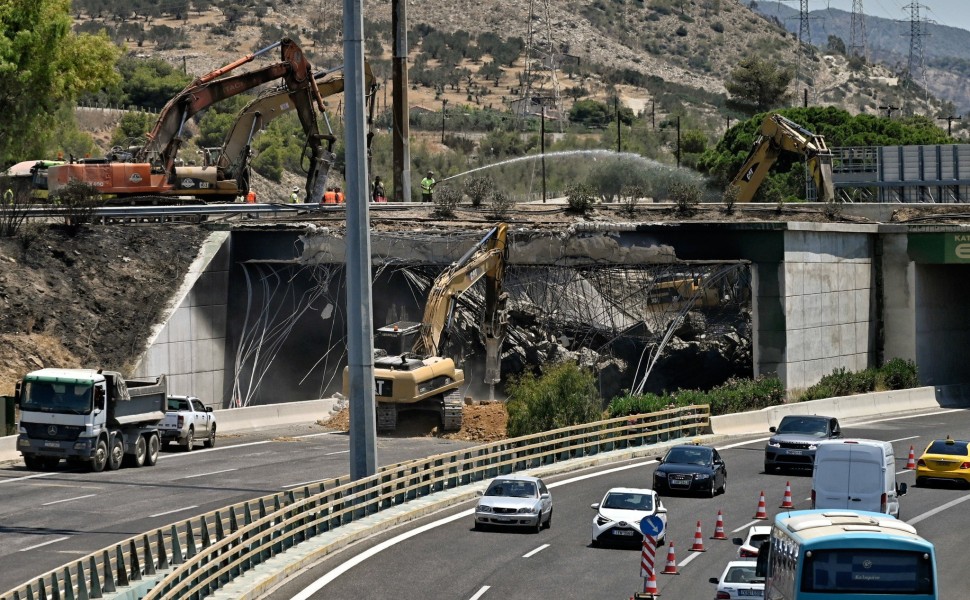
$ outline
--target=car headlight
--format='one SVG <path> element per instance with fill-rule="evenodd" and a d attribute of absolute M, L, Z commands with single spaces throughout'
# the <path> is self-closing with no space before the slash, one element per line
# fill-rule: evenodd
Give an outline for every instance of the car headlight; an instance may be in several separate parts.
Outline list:
<path fill-rule="evenodd" d="M 817 448 L 817 444 L 809 444 L 808 447 L 809 450 L 816 450 Z"/>
<path fill-rule="evenodd" d="M 711 476 L 710 474 L 702 473 L 698 473 L 694 475 L 696 479 L 701 480 L 709 479 Z"/>
<path fill-rule="evenodd" d="M 612 522 L 612 520 L 606 517 L 601 514 L 598 514 L 596 518 L 596 522 L 598 526 L 602 526 Z"/>
<path fill-rule="evenodd" d="M 522 514 L 534 514 L 538 511 L 537 507 L 525 507 L 518 509 L 517 513 Z"/>
<path fill-rule="evenodd" d="M 654 473 L 654 476 L 660 478 L 666 478 L 667 476 L 666 472 L 658 471 Z"/>
<path fill-rule="evenodd" d="M 780 442 L 779 442 L 774 439 L 769 439 L 768 444 L 766 444 L 770 447 L 775 448 L 780 448 Z"/>
<path fill-rule="evenodd" d="M 478 512 L 492 512 L 492 507 L 491 507 L 487 505 L 480 505 L 476 508 Z"/>

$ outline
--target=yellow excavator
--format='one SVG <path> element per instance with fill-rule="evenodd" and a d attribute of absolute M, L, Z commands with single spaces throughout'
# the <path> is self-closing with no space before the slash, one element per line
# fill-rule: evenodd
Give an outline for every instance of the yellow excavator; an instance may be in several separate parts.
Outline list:
<path fill-rule="evenodd" d="M 779 114 L 768 114 L 762 123 L 758 137 L 742 167 L 730 184 L 739 188 L 737 202 L 751 202 L 767 174 L 783 151 L 799 153 L 806 157 L 808 169 L 818 191 L 818 202 L 832 202 L 835 198 L 832 170 L 833 155 L 826 145 L 824 138 Z"/>
<path fill-rule="evenodd" d="M 461 390 L 465 380 L 463 369 L 457 368 L 453 358 L 441 356 L 459 297 L 480 279 L 485 278 L 485 304 L 481 329 L 486 349 L 485 383 L 492 385 L 500 381 L 500 349 L 505 333 L 507 296 L 502 286 L 507 257 L 507 224 L 501 223 L 490 230 L 486 236 L 436 278 L 430 289 L 421 322 L 401 321 L 379 328 L 375 336 L 375 397 L 377 404 L 377 431 L 392 431 L 397 428 L 398 415 L 403 412 L 417 410 L 439 413 L 443 431 L 458 431 L 462 426 L 463 401 Z M 349 398 L 349 369 L 344 368 L 343 395 Z"/>

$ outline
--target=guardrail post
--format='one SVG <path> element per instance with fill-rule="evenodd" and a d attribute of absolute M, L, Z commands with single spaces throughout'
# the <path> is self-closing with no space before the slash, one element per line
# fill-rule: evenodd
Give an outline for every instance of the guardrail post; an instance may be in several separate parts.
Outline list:
<path fill-rule="evenodd" d="M 69 567 L 65 566 L 64 569 L 63 581 L 65 588 L 65 593 L 64 600 L 75 600 L 74 595 L 74 589 Z M 56 573 L 52 575 L 52 579 L 56 579 Z"/>
<path fill-rule="evenodd" d="M 46 589 L 45 582 L 44 584 L 43 578 L 39 578 L 37 583 L 38 585 L 38 596 L 39 600 L 47 600 Z"/>
<path fill-rule="evenodd" d="M 197 552 L 197 547 L 195 541 L 193 528 L 190 520 L 186 522 L 186 553 L 185 557 L 189 559 L 193 558 Z"/>
<path fill-rule="evenodd" d="M 124 588 L 130 584 L 122 549 L 119 543 L 116 547 L 117 576 L 117 585 Z"/>
<path fill-rule="evenodd" d="M 83 563 L 79 560 L 76 564 L 76 569 L 78 585 L 77 600 L 90 600 L 90 597 L 88 593 L 86 579 L 84 574 Z"/>
<path fill-rule="evenodd" d="M 445 485 L 446 488 L 453 488 L 459 486 L 459 480 L 458 475 L 459 471 L 457 466 L 458 460 L 457 455 L 451 455 L 450 464 L 448 471 L 450 475 L 447 479 Z"/>
<path fill-rule="evenodd" d="M 133 539 L 129 541 L 129 549 L 131 566 L 130 567 L 130 580 L 134 581 L 138 581 L 142 579 L 137 550 L 135 541 Z"/>
<path fill-rule="evenodd" d="M 171 525 L 171 536 L 173 548 L 173 552 L 171 564 L 175 566 L 183 564 L 184 560 L 179 539 L 176 525 Z"/>
<path fill-rule="evenodd" d="M 104 550 L 103 553 L 102 566 L 104 582 L 103 587 L 103 591 L 106 593 L 112 593 L 116 592 L 116 588 L 113 573 L 113 569 L 110 560 L 110 555 L 108 550 Z"/>
<path fill-rule="evenodd" d="M 157 568 L 163 570 L 169 568 L 167 552 L 164 541 L 164 536 L 161 529 L 157 529 L 156 532 Z"/>
<path fill-rule="evenodd" d="M 436 492 L 444 490 L 445 483 L 443 478 L 444 470 L 440 468 L 445 464 L 442 459 L 436 459 L 434 462 L 435 469 L 432 474 L 433 481 L 432 484 L 432 490 Z"/>
<path fill-rule="evenodd" d="M 96 563 L 94 556 L 90 556 L 89 559 L 90 583 L 90 593 L 89 597 L 93 599 L 99 599 L 103 597 L 101 586 Z"/>
<path fill-rule="evenodd" d="M 207 549 L 211 544 L 210 535 L 208 530 L 207 521 L 205 515 L 200 517 L 200 536 L 202 544 L 202 549 Z"/>

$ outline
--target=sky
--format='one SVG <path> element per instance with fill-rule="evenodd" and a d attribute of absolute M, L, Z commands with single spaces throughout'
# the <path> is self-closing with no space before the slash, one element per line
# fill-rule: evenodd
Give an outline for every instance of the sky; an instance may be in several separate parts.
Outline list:
<path fill-rule="evenodd" d="M 970 30 L 970 0 L 862 0 L 863 13 L 870 15 L 883 18 L 909 21 L 911 14 L 911 5 L 915 2 L 919 4 L 919 12 L 920 18 L 940 24 Z M 852 0 L 809 0 L 808 5 L 809 11 L 822 10 L 832 8 L 851 12 L 853 4 Z M 800 9 L 800 2 L 796 0 L 783 0 L 783 3 L 796 10 Z"/>

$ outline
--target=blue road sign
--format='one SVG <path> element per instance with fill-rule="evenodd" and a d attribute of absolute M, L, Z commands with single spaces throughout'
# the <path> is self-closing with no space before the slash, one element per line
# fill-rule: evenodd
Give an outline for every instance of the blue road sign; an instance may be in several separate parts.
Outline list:
<path fill-rule="evenodd" d="M 641 531 L 644 535 L 656 538 L 661 534 L 664 528 L 663 521 L 660 516 L 652 515 L 642 519 L 639 526 Z"/>

